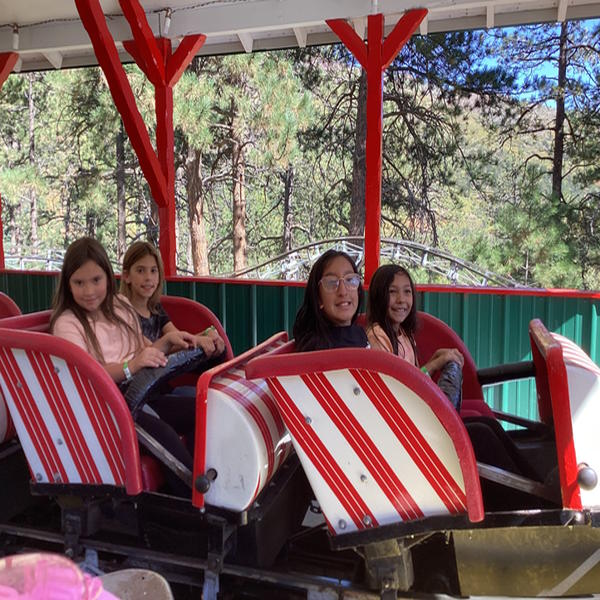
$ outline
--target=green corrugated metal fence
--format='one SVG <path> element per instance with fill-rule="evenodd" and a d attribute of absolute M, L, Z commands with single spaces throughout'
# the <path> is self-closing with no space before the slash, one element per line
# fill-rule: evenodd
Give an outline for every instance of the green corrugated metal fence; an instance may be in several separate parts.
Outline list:
<path fill-rule="evenodd" d="M 600 295 L 596 294 L 510 292 L 506 293 L 489 290 L 484 293 L 456 288 L 441 287 L 425 289 L 418 294 L 418 302 L 421 309 L 440 318 L 447 323 L 462 337 L 479 367 L 531 359 L 527 325 L 532 318 L 540 318 L 550 330 L 560 333 L 573 340 L 585 350 L 595 362 L 600 364 L 598 320 Z M 206 305 L 217 314 L 226 329 L 236 354 L 254 345 L 274 333 L 283 330 L 291 331 L 297 309 L 303 299 L 304 287 L 296 284 L 284 285 L 277 283 L 204 280 L 178 278 L 167 283 L 167 293 L 192 298 Z M 3 271 L 0 275 L 0 290 L 11 296 L 24 312 L 48 308 L 56 280 L 56 274 Z M 531 380 L 506 384 L 486 391 L 486 399 L 491 406 L 526 417 L 536 417 L 537 413 L 534 382 Z"/>

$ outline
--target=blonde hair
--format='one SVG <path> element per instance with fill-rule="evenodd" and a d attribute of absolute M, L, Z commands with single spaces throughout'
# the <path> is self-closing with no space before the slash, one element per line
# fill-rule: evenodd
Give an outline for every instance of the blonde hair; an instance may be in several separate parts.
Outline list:
<path fill-rule="evenodd" d="M 125 281 L 125 272 L 129 273 L 135 263 L 147 256 L 152 256 L 155 260 L 158 268 L 159 278 L 157 288 L 149 299 L 147 304 L 148 308 L 151 313 L 156 313 L 164 282 L 164 270 L 162 260 L 158 251 L 154 245 L 148 242 L 142 241 L 136 241 L 128 249 L 123 259 L 121 282 L 120 283 L 120 292 L 130 300 L 132 299 L 132 295 L 131 285 Z"/>

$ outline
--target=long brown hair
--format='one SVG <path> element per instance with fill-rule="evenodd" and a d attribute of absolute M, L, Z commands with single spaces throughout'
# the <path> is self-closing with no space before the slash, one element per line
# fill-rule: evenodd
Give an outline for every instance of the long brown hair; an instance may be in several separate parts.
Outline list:
<path fill-rule="evenodd" d="M 126 296 L 131 300 L 133 295 L 130 284 L 125 282 L 125 272 L 129 273 L 134 264 L 146 256 L 151 256 L 155 259 L 157 266 L 159 275 L 159 279 L 157 287 L 153 294 L 148 300 L 147 307 L 151 313 L 156 313 L 164 282 L 164 269 L 160 254 L 154 245 L 145 241 L 136 241 L 128 249 L 123 259 L 122 271 L 122 275 L 120 283 L 120 292 Z"/>
<path fill-rule="evenodd" d="M 412 293 L 413 303 L 408 315 L 400 326 L 410 341 L 416 356 L 417 356 L 414 335 L 417 325 L 416 291 L 414 282 L 409 272 L 401 266 L 392 264 L 386 264 L 378 268 L 373 275 L 369 285 L 369 291 L 367 305 L 367 321 L 370 326 L 378 324 L 386 334 L 392 346 L 394 354 L 398 354 L 398 340 L 388 314 L 389 296 L 389 290 L 396 274 L 403 274 L 408 278 Z"/>
<path fill-rule="evenodd" d="M 100 307 L 101 312 L 107 320 L 114 323 L 126 331 L 130 340 L 135 340 L 129 351 L 137 351 L 142 347 L 143 341 L 137 315 L 132 307 L 121 300 L 117 295 L 114 275 L 110 261 L 103 246 L 93 238 L 85 237 L 77 240 L 70 245 L 65 255 L 58 284 L 54 296 L 52 304 L 53 311 L 50 321 L 50 330 L 52 331 L 55 323 L 59 316 L 67 310 L 71 310 L 82 326 L 86 337 L 99 360 L 104 363 L 104 357 L 96 336 L 89 322 L 87 312 L 75 302 L 70 286 L 70 280 L 73 274 L 88 261 L 95 263 L 105 272 L 107 280 L 107 294 Z M 136 326 L 132 326 L 115 312 L 115 306 L 131 314 L 131 320 Z"/>

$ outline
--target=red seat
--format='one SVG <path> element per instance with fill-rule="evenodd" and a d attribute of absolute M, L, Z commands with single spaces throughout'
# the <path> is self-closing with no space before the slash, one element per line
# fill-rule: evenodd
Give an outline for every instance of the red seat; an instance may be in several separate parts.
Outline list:
<path fill-rule="evenodd" d="M 415 340 L 417 348 L 419 364 L 424 364 L 430 359 L 434 352 L 440 348 L 457 348 L 464 356 L 463 375 L 463 398 L 461 412 L 461 417 L 486 416 L 495 418 L 493 411 L 485 401 L 483 397 L 483 392 L 477 376 L 477 369 L 469 350 L 457 333 L 441 320 L 431 315 L 421 311 L 417 311 L 417 329 L 415 333 Z M 362 326 L 366 326 L 365 315 L 359 315 L 357 323 Z"/>
<path fill-rule="evenodd" d="M 225 342 L 225 360 L 229 360 L 234 357 L 232 347 L 224 328 L 219 320 L 213 312 L 205 306 L 200 303 L 188 298 L 173 296 L 163 295 L 160 299 L 161 304 L 169 316 L 175 326 L 179 329 L 195 334 L 203 331 L 208 327 L 213 326 Z"/>
<path fill-rule="evenodd" d="M 0 292 L 0 319 L 13 316 L 20 315 L 21 311 L 19 307 L 6 293 Z"/>

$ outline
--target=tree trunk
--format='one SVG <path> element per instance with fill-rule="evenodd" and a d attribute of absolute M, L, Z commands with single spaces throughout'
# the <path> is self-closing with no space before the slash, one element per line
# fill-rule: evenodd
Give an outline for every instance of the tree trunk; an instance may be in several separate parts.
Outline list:
<path fill-rule="evenodd" d="M 233 189 L 232 193 L 233 233 L 233 268 L 236 273 L 247 267 L 246 213 L 245 188 L 245 158 L 243 145 L 239 137 L 239 133 L 237 109 L 232 98 L 231 105 L 232 174 Z"/>
<path fill-rule="evenodd" d="M 284 206 L 283 241 L 282 251 L 287 252 L 291 251 L 293 247 L 293 233 L 292 229 L 293 223 L 292 200 L 293 183 L 294 175 L 294 170 L 292 165 L 288 165 L 284 177 Z"/>
<path fill-rule="evenodd" d="M 188 145 L 185 165 L 186 175 L 186 189 L 188 200 L 189 222 L 191 245 L 191 253 L 194 275 L 210 275 L 208 256 L 208 244 L 206 234 L 204 214 L 204 193 L 202 177 L 202 156 L 201 152 L 192 148 Z"/>
<path fill-rule="evenodd" d="M 97 224 L 97 220 L 96 215 L 90 212 L 86 212 L 86 236 L 94 238 L 96 237 Z"/>
<path fill-rule="evenodd" d="M 72 196 L 74 193 L 74 186 L 69 189 L 64 190 L 65 208 L 63 220 L 64 228 L 64 240 L 63 244 L 65 248 L 66 248 L 70 241 L 71 225 Z"/>
<path fill-rule="evenodd" d="M 158 246 L 159 228 L 159 216 L 158 207 L 156 203 L 152 197 L 149 198 L 150 208 L 150 212 L 146 227 L 146 234 L 147 240 L 151 241 L 154 245 Z M 140 202 L 140 209 L 139 214 L 143 214 L 142 207 Z"/>
<path fill-rule="evenodd" d="M 553 169 L 552 176 L 552 195 L 554 199 L 559 200 L 562 198 L 562 176 L 564 149 L 565 95 L 567 68 L 568 23 L 565 21 L 561 25 L 558 66 L 558 76 L 556 96 L 555 95 L 556 105 L 554 139 Z"/>
<path fill-rule="evenodd" d="M 28 73 L 28 105 L 29 127 L 29 155 L 28 157 L 30 166 L 35 169 L 35 120 L 36 112 L 33 86 L 35 75 L 34 73 Z M 31 228 L 30 230 L 32 250 L 35 250 L 38 244 L 38 217 L 37 194 L 35 184 L 29 187 L 30 205 L 30 216 Z"/>
<path fill-rule="evenodd" d="M 350 212 L 350 229 L 349 234 L 352 236 L 363 236 L 365 224 L 365 204 L 366 182 L 366 140 L 367 118 L 366 108 L 367 86 L 367 76 L 366 71 L 362 68 L 359 84 L 359 89 L 357 105 L 355 144 L 353 159 L 353 171 L 352 192 Z"/>
<path fill-rule="evenodd" d="M 119 120 L 119 130 L 116 137 L 116 182 L 117 200 L 118 220 L 117 243 L 117 261 L 121 263 L 126 250 L 126 205 L 125 182 L 125 133 L 122 120 Z"/>

